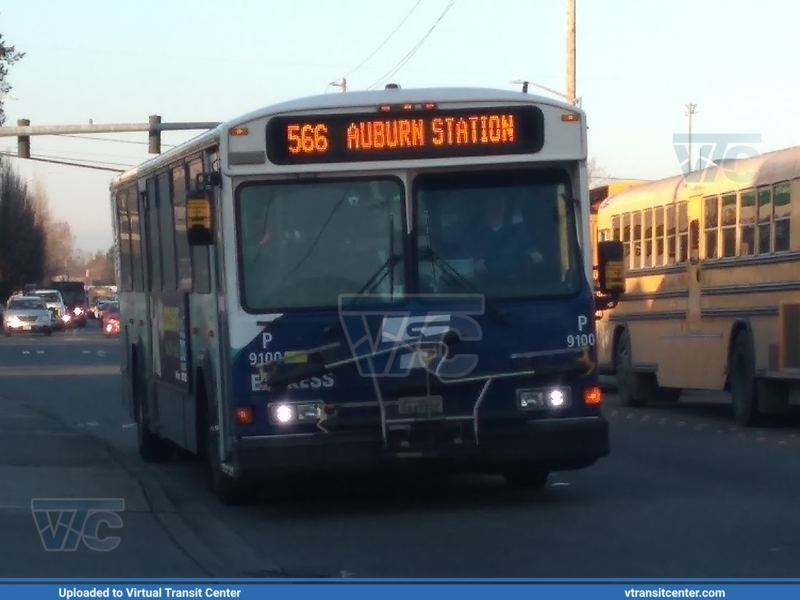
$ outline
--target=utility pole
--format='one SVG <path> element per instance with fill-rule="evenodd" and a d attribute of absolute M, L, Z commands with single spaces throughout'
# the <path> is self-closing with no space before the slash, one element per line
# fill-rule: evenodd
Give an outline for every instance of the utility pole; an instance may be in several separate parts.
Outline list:
<path fill-rule="evenodd" d="M 337 81 L 333 82 L 332 82 L 328 85 L 335 87 L 339 87 L 343 93 L 346 92 L 347 87 L 347 83 L 346 78 L 343 77 L 343 78 Z"/>
<path fill-rule="evenodd" d="M 567 0 L 566 30 L 566 93 L 567 101 L 571 104 L 576 104 L 576 0 Z"/>
<path fill-rule="evenodd" d="M 685 115 L 688 116 L 688 146 L 689 168 L 689 172 L 693 171 L 692 162 L 692 131 L 693 117 L 697 112 L 697 104 L 691 103 L 685 104 Z"/>

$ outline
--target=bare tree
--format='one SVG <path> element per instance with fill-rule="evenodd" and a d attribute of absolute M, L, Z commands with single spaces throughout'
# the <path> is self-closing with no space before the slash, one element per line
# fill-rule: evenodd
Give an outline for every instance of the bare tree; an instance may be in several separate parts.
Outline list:
<path fill-rule="evenodd" d="M 598 164 L 596 157 L 593 157 L 588 160 L 588 171 L 590 188 L 603 185 L 608 182 L 609 179 L 607 170 L 602 166 Z"/>
<path fill-rule="evenodd" d="M 29 195 L 31 199 L 31 205 L 35 208 L 36 220 L 43 230 L 45 241 L 45 258 L 44 275 L 47 280 L 52 280 L 55 276 L 68 274 L 74 267 L 74 256 L 75 252 L 71 227 L 67 221 L 54 221 L 49 209 L 49 200 L 45 189 L 39 180 L 35 179 L 29 188 Z"/>

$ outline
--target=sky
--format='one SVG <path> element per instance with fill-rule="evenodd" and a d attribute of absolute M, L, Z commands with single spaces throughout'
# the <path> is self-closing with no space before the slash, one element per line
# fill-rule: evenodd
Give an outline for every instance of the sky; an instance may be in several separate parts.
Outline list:
<path fill-rule="evenodd" d="M 341 90 L 327 85 L 345 75 L 350 91 L 395 81 L 404 87 L 469 86 L 518 89 L 511 81 L 523 79 L 557 90 L 565 90 L 566 0 L 456 0 L 430 35 L 399 70 L 386 79 L 427 34 L 451 0 L 291 0 L 191 0 L 73 0 L 0 0 L 0 30 L 7 43 L 28 54 L 9 72 L 13 90 L 6 100 L 7 126 L 25 117 L 34 125 L 146 122 L 150 114 L 161 114 L 163 121 L 222 121 L 278 101 Z M 611 178 L 657 179 L 679 174 L 686 143 L 677 148 L 672 136 L 689 132 L 685 104 L 697 103 L 692 130 L 713 140 L 750 134 L 760 136 L 760 143 L 747 142 L 753 154 L 797 145 L 800 133 L 793 110 L 800 102 L 800 82 L 795 75 L 800 4 L 789 0 L 577 0 L 577 92 L 589 123 L 589 153 Z M 12 159 L 22 176 L 45 185 L 55 217 L 69 221 L 79 249 L 105 251 L 112 243 L 108 185 L 114 173 Z M 112 168 L 127 168 L 148 159 L 146 133 L 70 137 L 33 137 L 31 155 L 70 161 L 88 161 Z M 194 136 L 189 133 L 164 133 L 163 148 Z M 16 152 L 16 138 L 0 138 L 0 150 Z"/>

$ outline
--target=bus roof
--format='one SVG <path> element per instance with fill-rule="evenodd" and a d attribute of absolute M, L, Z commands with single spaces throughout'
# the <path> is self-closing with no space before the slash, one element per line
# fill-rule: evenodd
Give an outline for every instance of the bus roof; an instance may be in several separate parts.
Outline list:
<path fill-rule="evenodd" d="M 631 187 L 609 197 L 600 205 L 600 209 L 611 207 L 615 214 L 641 207 L 668 203 L 687 199 L 693 195 L 711 195 L 728 193 L 790 180 L 800 176 L 800 146 L 770 152 L 750 158 L 724 160 L 705 169 Z"/>
<path fill-rule="evenodd" d="M 517 91 L 488 88 L 455 87 L 388 89 L 381 90 L 323 94 L 289 100 L 266 106 L 236 117 L 222 123 L 214 129 L 205 132 L 115 177 L 110 184 L 112 189 L 130 179 L 139 177 L 142 173 L 153 171 L 186 155 L 216 144 L 222 134 L 232 128 L 257 119 L 282 114 L 317 110 L 354 109 L 378 106 L 385 104 L 469 102 L 480 103 L 518 103 L 543 105 L 579 113 L 581 120 L 585 122 L 585 113 L 580 107 L 547 97 Z"/>

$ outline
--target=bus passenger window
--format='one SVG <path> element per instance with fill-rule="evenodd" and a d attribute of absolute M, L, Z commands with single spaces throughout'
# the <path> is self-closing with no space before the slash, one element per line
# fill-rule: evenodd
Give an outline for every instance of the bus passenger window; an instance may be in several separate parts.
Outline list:
<path fill-rule="evenodd" d="M 665 248 L 664 207 L 656 207 L 654 210 L 654 224 L 656 240 L 654 266 L 661 266 L 665 264 Z"/>
<path fill-rule="evenodd" d="M 632 214 L 632 240 L 633 244 L 632 255 L 632 261 L 631 268 L 636 269 L 641 267 L 642 247 L 642 213 L 638 211 L 633 213 Z"/>
<path fill-rule="evenodd" d="M 621 241 L 620 220 L 620 216 L 616 216 L 612 218 L 612 225 L 613 235 L 612 240 L 617 241 Z"/>
<path fill-rule="evenodd" d="M 653 213 L 652 209 L 647 209 L 643 211 L 644 251 L 644 258 L 643 267 L 653 267 Z"/>
<path fill-rule="evenodd" d="M 705 237 L 706 241 L 705 248 L 705 256 L 707 259 L 718 258 L 719 220 L 719 216 L 718 197 L 714 196 L 705 198 Z"/>
<path fill-rule="evenodd" d="M 749 190 L 740 194 L 739 225 L 740 236 L 739 251 L 739 256 L 748 256 L 755 254 L 755 231 L 756 209 L 756 194 L 754 190 Z"/>
<path fill-rule="evenodd" d="M 736 196 L 735 194 L 722 195 L 722 221 L 721 223 L 722 227 L 721 231 L 722 235 L 722 257 L 736 257 Z"/>
<path fill-rule="evenodd" d="M 676 214 L 675 205 L 670 205 L 666 207 L 665 214 L 666 227 L 667 249 L 667 257 L 666 264 L 675 264 L 677 257 L 677 241 L 676 218 Z"/>
<path fill-rule="evenodd" d="M 630 214 L 626 213 L 621 216 L 622 228 L 622 240 L 624 245 L 625 261 L 626 265 L 630 266 L 631 245 L 630 240 L 631 240 L 630 233 Z"/>
<path fill-rule="evenodd" d="M 690 248 L 689 241 L 689 230 L 688 205 L 685 201 L 678 204 L 678 242 L 679 250 L 678 263 L 684 263 L 688 261 Z"/>
<path fill-rule="evenodd" d="M 775 252 L 781 252 L 790 250 L 790 218 L 791 214 L 790 205 L 790 185 L 787 181 L 774 185 L 774 234 L 775 238 L 774 249 Z"/>
<path fill-rule="evenodd" d="M 771 233 L 772 207 L 771 188 L 767 186 L 758 189 L 758 254 L 767 254 L 771 252 Z"/>

